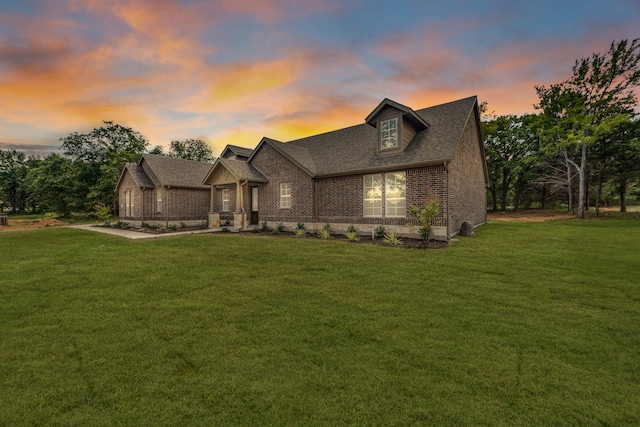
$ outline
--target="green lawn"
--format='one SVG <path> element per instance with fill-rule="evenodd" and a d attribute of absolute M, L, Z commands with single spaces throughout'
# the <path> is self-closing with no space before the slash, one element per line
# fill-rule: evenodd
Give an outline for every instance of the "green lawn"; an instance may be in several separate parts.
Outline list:
<path fill-rule="evenodd" d="M 447 249 L 426 251 L 333 241 L 230 234 L 196 235 L 137 241 L 72 229 L 48 229 L 0 234 L 0 425 L 598 425 L 640 425 L 640 220 L 604 219 L 539 223 L 491 223 L 479 229 L 475 238 L 462 238 Z"/>

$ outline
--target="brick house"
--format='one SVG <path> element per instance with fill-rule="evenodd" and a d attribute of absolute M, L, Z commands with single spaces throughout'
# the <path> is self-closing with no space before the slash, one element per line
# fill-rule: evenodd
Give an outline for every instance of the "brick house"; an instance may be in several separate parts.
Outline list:
<path fill-rule="evenodd" d="M 228 145 L 201 182 L 211 189 L 209 204 L 209 227 L 217 228 L 226 223 L 233 224 L 234 229 L 247 229 L 265 221 L 271 228 L 282 222 L 290 230 L 299 222 L 305 223 L 308 230 L 318 230 L 327 222 L 337 231 L 344 232 L 352 224 L 364 234 L 380 225 L 404 235 L 417 233 L 415 220 L 407 213 L 407 203 L 423 201 L 429 187 L 442 200 L 433 238 L 447 239 L 457 234 L 464 221 L 476 226 L 486 222 L 486 192 L 488 177 L 484 148 L 481 137 L 479 111 L 476 96 L 416 111 L 388 99 L 383 100 L 369 115 L 363 124 L 284 143 L 264 137 L 254 150 Z"/>
<path fill-rule="evenodd" d="M 122 171 L 116 188 L 119 198 L 119 219 L 132 225 L 139 226 L 144 222 L 153 225 L 162 225 L 167 226 L 171 224 L 200 225 L 206 223 L 211 194 L 211 187 L 202 183 L 213 164 L 147 154 L 143 154 L 138 163 L 127 163 Z"/>

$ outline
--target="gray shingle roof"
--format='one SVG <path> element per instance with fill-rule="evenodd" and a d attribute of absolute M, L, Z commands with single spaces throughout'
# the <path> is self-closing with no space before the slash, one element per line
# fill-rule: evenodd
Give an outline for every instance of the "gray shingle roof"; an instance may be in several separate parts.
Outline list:
<path fill-rule="evenodd" d="M 134 181 L 138 187 L 155 187 L 155 185 L 151 179 L 144 171 L 141 166 L 136 163 L 126 163 L 125 169 L 128 170 Z"/>
<path fill-rule="evenodd" d="M 450 160 L 467 122 L 474 110 L 477 100 L 475 96 L 440 105 L 415 111 L 430 127 L 417 133 L 404 152 L 396 156 L 376 157 L 377 131 L 374 127 L 366 123 L 322 134 L 283 143 L 272 140 L 267 140 L 282 152 L 287 154 L 302 167 L 309 170 L 313 176 L 337 175 L 367 170 L 385 169 L 397 166 L 438 163 Z"/>
<path fill-rule="evenodd" d="M 246 162 L 245 160 L 235 160 L 221 157 L 217 161 L 236 177 L 240 180 L 248 180 L 254 182 L 268 182 L 268 180 L 254 167 Z"/>
<path fill-rule="evenodd" d="M 206 177 L 213 165 L 208 163 L 194 161 L 174 158 L 170 157 L 147 154 L 143 154 L 140 164 L 144 161 L 147 162 L 153 172 L 159 181 L 158 185 L 178 187 L 201 188 L 210 188 L 202 184 L 203 179 Z"/>
<path fill-rule="evenodd" d="M 227 145 L 223 151 L 220 157 L 226 157 L 227 155 L 227 151 L 228 151 L 236 155 L 247 157 L 251 156 L 254 150 L 249 148 L 241 147 L 233 145 Z"/>

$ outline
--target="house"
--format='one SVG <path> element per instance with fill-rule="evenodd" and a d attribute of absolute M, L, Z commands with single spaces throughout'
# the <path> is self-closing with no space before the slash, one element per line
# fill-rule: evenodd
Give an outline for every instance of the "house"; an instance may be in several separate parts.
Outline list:
<path fill-rule="evenodd" d="M 273 227 L 280 223 L 291 229 L 298 223 L 305 223 L 308 230 L 318 230 L 327 222 L 338 232 L 344 232 L 352 224 L 364 234 L 383 224 L 387 230 L 405 234 L 417 234 L 416 221 L 407 213 L 407 204 L 423 202 L 429 188 L 435 192 L 442 202 L 433 232 L 436 239 L 447 239 L 457 234 L 465 221 L 475 226 L 486 222 L 486 192 L 488 176 L 476 96 L 416 111 L 386 98 L 367 116 L 362 124 L 284 143 L 264 137 L 254 150 L 228 145 L 201 182 L 211 189 L 209 204 L 209 227 L 217 228 L 228 221 L 236 229 L 247 229 L 264 222 Z"/>
<path fill-rule="evenodd" d="M 197 225 L 206 224 L 211 195 L 211 186 L 202 184 L 213 164 L 148 154 L 143 154 L 138 163 L 127 163 L 123 169 L 116 187 L 119 198 L 119 219 L 132 225 L 139 226 L 144 222 L 150 225 L 162 225 L 167 226 L 171 224 Z"/>

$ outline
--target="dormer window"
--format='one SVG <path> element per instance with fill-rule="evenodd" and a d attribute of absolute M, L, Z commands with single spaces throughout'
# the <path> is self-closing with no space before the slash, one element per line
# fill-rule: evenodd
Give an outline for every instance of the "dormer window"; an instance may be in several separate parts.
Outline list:
<path fill-rule="evenodd" d="M 380 130 L 381 132 L 381 149 L 390 149 L 398 147 L 398 121 L 397 117 L 392 119 L 382 121 Z"/>

